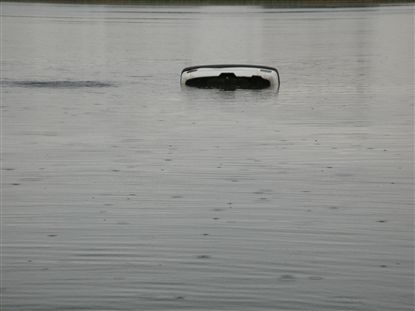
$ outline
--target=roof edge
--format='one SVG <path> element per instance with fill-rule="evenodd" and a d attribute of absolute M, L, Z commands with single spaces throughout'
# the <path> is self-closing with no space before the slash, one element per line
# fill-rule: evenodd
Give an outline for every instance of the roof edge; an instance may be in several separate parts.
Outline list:
<path fill-rule="evenodd" d="M 183 69 L 181 73 L 182 74 L 186 71 L 202 68 L 225 68 L 230 67 L 228 68 L 234 67 L 238 67 L 255 68 L 266 69 L 276 71 L 278 74 L 278 70 L 276 68 L 268 66 L 259 65 L 239 64 L 216 64 L 212 65 L 206 65 L 190 66 Z"/>

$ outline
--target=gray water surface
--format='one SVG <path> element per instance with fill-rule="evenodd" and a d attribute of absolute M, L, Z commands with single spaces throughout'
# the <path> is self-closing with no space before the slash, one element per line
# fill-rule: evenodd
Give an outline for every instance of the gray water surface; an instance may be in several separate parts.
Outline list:
<path fill-rule="evenodd" d="M 1 284 L 2 310 L 317 310 L 411 311 L 414 306 L 414 140 L 413 6 L 322 9 L 284 9 L 247 6 L 147 6 L 23 4 L 2 2 L 2 151 L 2 271 Z M 179 73 L 184 66 L 213 63 L 248 63 L 278 67 L 281 77 L 281 91 L 236 91 L 202 90 L 179 87 Z"/>

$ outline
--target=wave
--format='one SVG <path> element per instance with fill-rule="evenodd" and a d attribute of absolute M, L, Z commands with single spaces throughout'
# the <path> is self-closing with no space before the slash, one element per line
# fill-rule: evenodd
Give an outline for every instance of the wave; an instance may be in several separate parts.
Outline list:
<path fill-rule="evenodd" d="M 23 80 L 21 81 L 1 81 L 1 84 L 14 87 L 37 88 L 95 88 L 112 87 L 116 85 L 109 82 L 97 81 L 93 81 L 89 80 L 85 81 L 61 80 L 48 81 L 28 80 Z"/>

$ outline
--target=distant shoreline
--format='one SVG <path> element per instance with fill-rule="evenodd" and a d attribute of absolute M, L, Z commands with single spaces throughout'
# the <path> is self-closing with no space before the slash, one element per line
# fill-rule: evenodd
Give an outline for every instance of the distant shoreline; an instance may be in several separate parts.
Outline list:
<path fill-rule="evenodd" d="M 357 0 L 336 0 L 332 1 L 316 0 L 234 0 L 10 0 L 4 1 L 0 0 L 0 3 L 8 2 L 17 3 L 37 3 L 88 4 L 126 5 L 260 5 L 265 7 L 296 8 L 325 8 L 348 7 L 367 7 L 387 5 L 397 5 L 414 4 L 415 0 L 369 0 L 365 1 Z"/>

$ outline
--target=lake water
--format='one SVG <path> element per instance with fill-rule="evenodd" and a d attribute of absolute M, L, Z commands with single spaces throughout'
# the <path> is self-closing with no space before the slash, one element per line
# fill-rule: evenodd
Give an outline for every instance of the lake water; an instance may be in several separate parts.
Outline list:
<path fill-rule="evenodd" d="M 383 6 L 363 8 L 299 9 L 248 6 L 139 6 L 2 3 L 2 13 L 2 172 L 2 252 L 1 303 L 4 310 L 308 310 L 324 311 L 345 310 L 383 311 L 414 310 L 414 6 Z M 217 63 L 248 63 L 278 67 L 281 77 L 281 91 L 226 91 L 180 88 L 180 71 L 185 66 Z"/>

